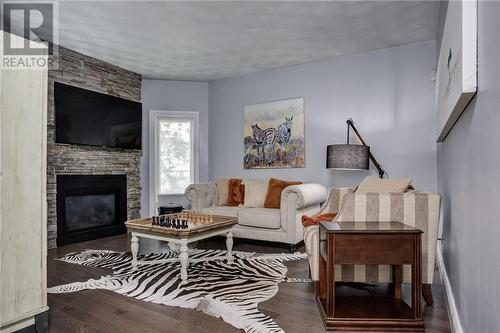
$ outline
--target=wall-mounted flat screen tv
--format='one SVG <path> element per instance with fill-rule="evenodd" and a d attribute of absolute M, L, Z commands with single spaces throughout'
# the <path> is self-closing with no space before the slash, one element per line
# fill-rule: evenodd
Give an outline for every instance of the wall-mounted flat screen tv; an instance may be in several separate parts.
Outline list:
<path fill-rule="evenodd" d="M 141 149 L 142 105 L 141 103 L 83 89 L 56 82 L 54 86 L 56 135 L 56 143 L 77 144 L 129 149 Z"/>

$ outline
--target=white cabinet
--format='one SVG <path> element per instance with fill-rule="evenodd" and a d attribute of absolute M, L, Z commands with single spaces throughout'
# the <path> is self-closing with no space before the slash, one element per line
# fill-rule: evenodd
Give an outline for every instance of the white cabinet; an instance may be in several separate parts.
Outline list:
<path fill-rule="evenodd" d="M 47 69 L 0 70 L 0 232 L 0 332 L 12 332 L 35 323 L 35 317 L 48 310 L 46 292 L 46 256 L 47 252 L 46 219 L 46 149 Z M 24 39 L 14 36 L 15 43 L 23 43 Z"/>

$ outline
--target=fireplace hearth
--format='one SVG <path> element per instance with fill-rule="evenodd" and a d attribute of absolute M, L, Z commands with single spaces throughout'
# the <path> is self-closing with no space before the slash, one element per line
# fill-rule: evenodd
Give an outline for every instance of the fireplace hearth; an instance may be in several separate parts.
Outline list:
<path fill-rule="evenodd" d="M 127 194 L 126 175 L 57 175 L 57 242 L 58 246 L 120 234 L 126 232 L 125 223 L 127 215 Z"/>

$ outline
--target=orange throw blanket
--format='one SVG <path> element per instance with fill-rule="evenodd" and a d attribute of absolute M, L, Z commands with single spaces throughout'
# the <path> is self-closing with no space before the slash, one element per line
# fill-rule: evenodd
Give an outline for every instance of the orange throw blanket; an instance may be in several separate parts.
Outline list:
<path fill-rule="evenodd" d="M 305 215 L 302 216 L 302 223 L 303 227 L 307 227 L 310 226 L 315 225 L 322 221 L 331 221 L 335 218 L 337 214 L 333 213 L 328 213 L 330 214 L 323 214 L 310 217 Z"/>

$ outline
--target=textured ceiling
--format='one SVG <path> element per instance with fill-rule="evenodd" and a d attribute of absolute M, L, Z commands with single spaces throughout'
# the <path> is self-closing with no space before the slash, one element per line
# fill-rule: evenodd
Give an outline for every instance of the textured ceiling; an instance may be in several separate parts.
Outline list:
<path fill-rule="evenodd" d="M 307 2 L 128 2 L 119 1 L 98 2 L 96 1 L 59 2 L 59 43 L 64 46 L 142 74 L 148 78 L 206 81 L 321 60 L 338 56 L 434 39 L 437 25 L 438 3 L 429 1 Z"/>

